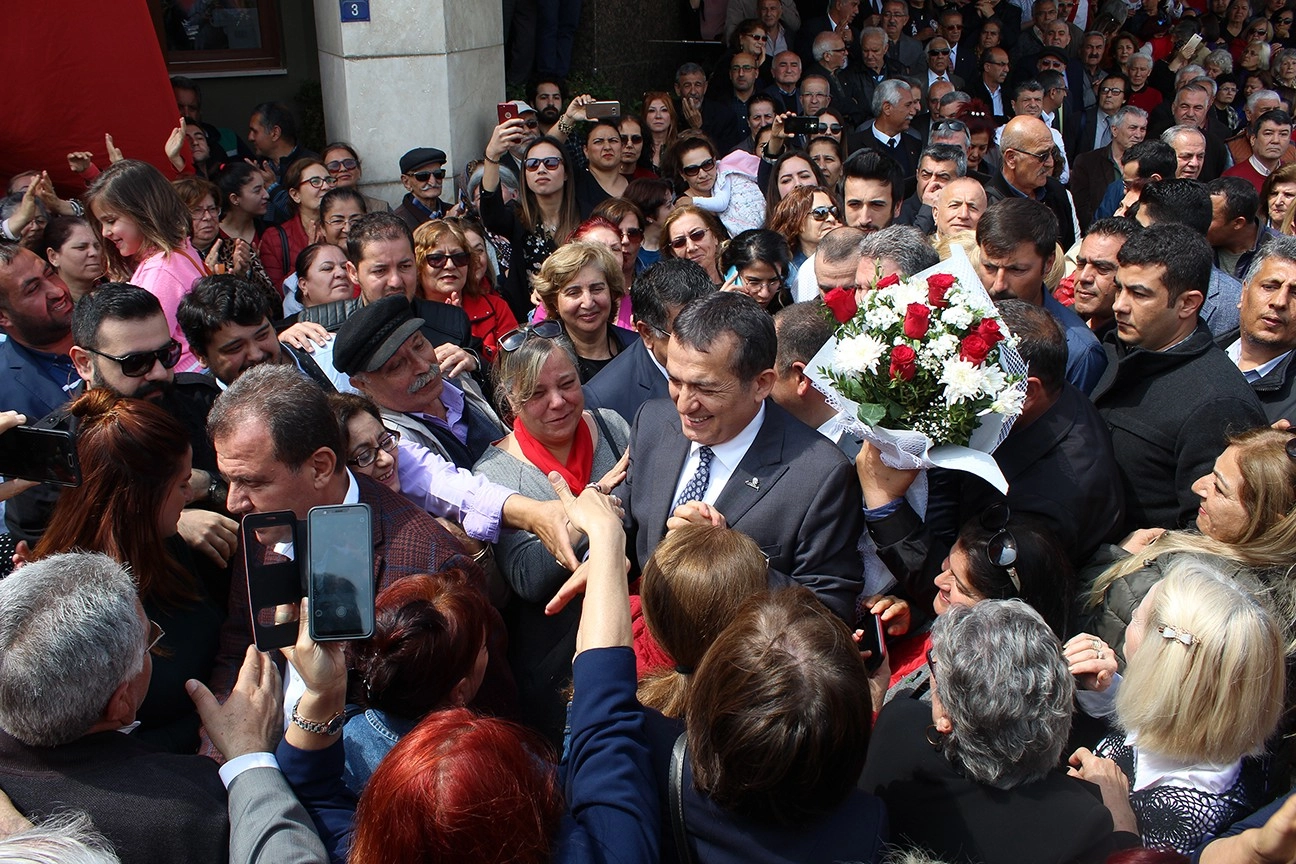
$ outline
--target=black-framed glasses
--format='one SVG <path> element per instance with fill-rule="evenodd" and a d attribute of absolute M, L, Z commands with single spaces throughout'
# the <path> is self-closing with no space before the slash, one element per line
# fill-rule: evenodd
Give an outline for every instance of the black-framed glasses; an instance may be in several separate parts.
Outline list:
<path fill-rule="evenodd" d="M 703 171 L 710 171 L 716 167 L 716 160 L 709 157 L 699 164 L 684 166 L 680 169 L 682 174 L 687 177 L 694 177 Z"/>
<path fill-rule="evenodd" d="M 326 187 L 332 188 L 337 185 L 337 179 L 330 175 L 323 177 L 316 177 L 304 178 L 299 185 L 309 184 L 316 190 Z"/>
<path fill-rule="evenodd" d="M 640 134 L 622 134 L 620 137 L 623 144 L 640 144 L 643 140 L 643 136 Z"/>
<path fill-rule="evenodd" d="M 1050 161 L 1054 158 L 1052 149 L 1038 153 L 1018 148 L 1009 147 L 1004 149 L 1021 153 L 1030 156 L 1043 163 Z"/>
<path fill-rule="evenodd" d="M 213 206 L 207 207 L 194 207 L 189 210 L 191 217 L 195 222 L 207 218 L 218 218 L 220 211 L 218 207 Z"/>
<path fill-rule="evenodd" d="M 563 333 L 560 322 L 551 319 L 547 319 L 537 324 L 527 324 L 511 331 L 503 336 L 498 343 L 502 351 L 511 352 L 518 350 L 532 336 L 545 339 L 555 339 Z"/>
<path fill-rule="evenodd" d="M 407 176 L 411 177 L 420 183 L 428 183 L 430 179 L 434 178 L 441 181 L 446 175 L 446 169 L 436 169 L 434 170 L 408 173 Z"/>
<path fill-rule="evenodd" d="M 623 240 L 634 241 L 642 240 L 644 236 L 643 228 L 633 227 L 619 229 Z"/>
<path fill-rule="evenodd" d="M 952 52 L 947 48 L 945 49 L 928 49 L 926 53 L 929 56 L 947 56 Z"/>
<path fill-rule="evenodd" d="M 750 72 L 755 71 L 756 67 L 750 64 L 735 64 L 730 66 L 730 71 Z"/>
<path fill-rule="evenodd" d="M 352 171 L 359 167 L 359 163 L 357 159 L 351 158 L 347 158 L 339 160 L 335 160 L 325 163 L 326 169 L 332 173 L 336 173 L 342 170 Z"/>
<path fill-rule="evenodd" d="M 532 172 L 537 171 L 542 164 L 546 170 L 555 171 L 562 163 L 561 157 L 555 156 L 547 157 L 535 157 L 527 158 L 524 162 L 525 171 Z"/>
<path fill-rule="evenodd" d="M 424 258 L 424 263 L 433 269 L 440 269 L 446 266 L 447 262 L 452 266 L 457 268 L 466 266 L 470 260 L 470 253 L 466 252 L 461 252 L 445 253 L 440 251 L 427 254 Z"/>
<path fill-rule="evenodd" d="M 147 645 L 146 643 L 145 654 L 154 654 L 156 648 L 165 634 L 163 628 L 150 618 L 148 624 Z"/>
<path fill-rule="evenodd" d="M 1021 585 L 1015 566 L 1018 559 L 1018 545 L 1015 537 L 1008 528 L 1011 517 L 1011 511 L 1007 504 L 1002 502 L 991 505 L 980 514 L 980 524 L 985 530 L 994 532 L 986 547 L 986 556 L 991 565 L 1004 570 L 1008 576 L 1016 592 L 1020 595 Z"/>
<path fill-rule="evenodd" d="M 347 464 L 357 468 L 366 468 L 373 464 L 378 457 L 379 450 L 393 455 L 397 450 L 401 435 L 398 430 L 386 430 L 376 441 L 377 447 L 366 446 L 356 450 L 352 458 L 347 460 Z"/>
<path fill-rule="evenodd" d="M 834 205 L 822 206 L 813 207 L 808 214 L 817 222 L 822 222 L 831 216 L 835 218 L 839 217 L 839 211 Z"/>
<path fill-rule="evenodd" d="M 695 244 L 699 243 L 706 237 L 709 232 L 707 228 L 700 227 L 694 229 L 686 234 L 672 239 L 669 243 L 670 247 L 674 250 L 683 250 L 690 240 Z"/>
<path fill-rule="evenodd" d="M 1103 95 L 1119 94 L 1123 95 L 1125 91 L 1123 86 L 1101 86 L 1099 92 Z"/>
<path fill-rule="evenodd" d="M 88 347 L 84 349 L 91 353 L 118 363 L 124 376 L 132 378 L 144 377 L 159 361 L 165 369 L 173 369 L 178 363 L 183 352 L 183 346 L 173 338 L 158 350 L 135 352 L 120 356 L 114 356 Z"/>
<path fill-rule="evenodd" d="M 537 119 L 533 117 L 529 117 L 522 120 L 526 128 L 531 129 L 537 129 L 539 124 Z"/>

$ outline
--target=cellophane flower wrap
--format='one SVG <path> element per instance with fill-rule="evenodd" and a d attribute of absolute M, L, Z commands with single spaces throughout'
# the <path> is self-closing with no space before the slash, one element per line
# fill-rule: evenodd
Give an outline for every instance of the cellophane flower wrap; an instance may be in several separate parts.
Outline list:
<path fill-rule="evenodd" d="M 878 447 L 886 464 L 902 469 L 945 467 L 971 471 L 1006 492 L 1006 482 L 990 454 L 1008 434 L 1025 400 L 1026 365 L 966 255 L 956 245 L 950 258 L 906 280 L 891 276 L 878 280 L 873 290 L 864 291 L 856 309 L 807 366 L 811 380 L 860 437 Z M 906 497 L 921 516 L 926 510 L 926 477 L 920 477 Z M 883 591 L 877 573 L 866 573 L 866 592 Z"/>

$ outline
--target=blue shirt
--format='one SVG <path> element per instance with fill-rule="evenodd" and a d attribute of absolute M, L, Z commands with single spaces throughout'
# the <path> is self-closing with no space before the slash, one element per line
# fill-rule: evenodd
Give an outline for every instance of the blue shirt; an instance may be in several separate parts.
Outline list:
<path fill-rule="evenodd" d="M 1098 338 L 1082 319 L 1071 308 L 1060 304 L 1045 287 L 1043 294 L 1043 308 L 1050 312 L 1063 330 L 1067 345 L 1068 353 L 1066 376 L 1067 380 L 1087 395 L 1093 390 L 1106 368 L 1107 358 Z"/>

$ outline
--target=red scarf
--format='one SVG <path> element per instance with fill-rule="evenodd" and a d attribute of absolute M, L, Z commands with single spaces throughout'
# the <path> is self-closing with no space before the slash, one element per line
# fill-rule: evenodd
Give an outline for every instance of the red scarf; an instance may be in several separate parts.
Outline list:
<path fill-rule="evenodd" d="M 590 481 L 594 451 L 592 439 L 588 426 L 582 414 L 566 463 L 562 463 L 542 444 L 533 437 L 520 420 L 514 423 L 513 434 L 522 452 L 530 463 L 547 477 L 550 472 L 557 471 L 566 481 L 573 495 L 579 495 Z"/>

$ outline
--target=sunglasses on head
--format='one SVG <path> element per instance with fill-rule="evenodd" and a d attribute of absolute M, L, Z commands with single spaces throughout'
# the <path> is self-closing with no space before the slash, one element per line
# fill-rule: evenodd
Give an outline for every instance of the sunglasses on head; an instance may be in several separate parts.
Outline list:
<path fill-rule="evenodd" d="M 118 363 L 124 376 L 132 378 L 142 377 L 152 370 L 155 363 L 160 362 L 165 369 L 173 369 L 178 363 L 183 351 L 181 344 L 175 340 L 171 340 L 160 348 L 152 351 L 133 352 L 122 356 L 110 355 L 91 348 L 85 348 L 91 353 Z"/>
<path fill-rule="evenodd" d="M 830 216 L 835 218 L 839 215 L 838 210 L 835 206 L 816 206 L 810 210 L 809 214 L 816 222 L 823 222 Z"/>
<path fill-rule="evenodd" d="M 448 263 L 456 268 L 466 266 L 470 259 L 470 254 L 466 252 L 455 252 L 451 253 L 437 252 L 433 252 L 425 256 L 424 261 L 427 265 L 434 269 L 441 269 Z"/>
<path fill-rule="evenodd" d="M 686 166 L 681 167 L 681 172 L 684 176 L 691 177 L 697 176 L 702 171 L 711 171 L 715 166 L 717 161 L 713 158 L 708 158 L 699 164 Z"/>
<path fill-rule="evenodd" d="M 537 171 L 542 164 L 546 170 L 552 171 L 556 170 L 562 163 L 561 157 L 554 156 L 539 158 L 535 157 L 527 158 L 524 162 L 525 169 L 530 172 Z"/>
<path fill-rule="evenodd" d="M 325 163 L 326 169 L 333 173 L 343 170 L 351 171 L 359 167 L 358 161 L 352 157 L 340 160 L 335 160 Z"/>
<path fill-rule="evenodd" d="M 632 143 L 637 144 L 642 143 L 644 137 L 640 134 L 622 134 L 620 137 L 623 144 L 627 144 Z"/>
<path fill-rule="evenodd" d="M 986 546 L 986 555 L 990 564 L 1005 571 L 1017 593 L 1021 592 L 1020 579 L 1014 566 L 1018 558 L 1018 546 L 1015 537 L 1008 529 L 1011 513 L 1007 503 L 997 503 L 984 510 L 980 517 L 981 526 L 986 530 L 995 532 Z"/>
<path fill-rule="evenodd" d="M 684 248 L 690 240 L 695 244 L 699 243 L 709 234 L 709 229 L 700 227 L 694 229 L 686 234 L 672 239 L 669 244 L 672 249 L 676 250 L 680 250 Z"/>
<path fill-rule="evenodd" d="M 503 336 L 499 342 L 500 348 L 506 352 L 512 352 L 517 350 L 532 336 L 545 339 L 554 339 L 562 334 L 562 325 L 557 321 L 548 319 L 535 325 L 528 324 L 513 330 Z"/>
<path fill-rule="evenodd" d="M 440 180 L 445 178 L 446 174 L 445 169 L 436 169 L 436 170 L 416 172 L 409 173 L 408 175 L 420 183 L 426 183 L 433 178 Z"/>

